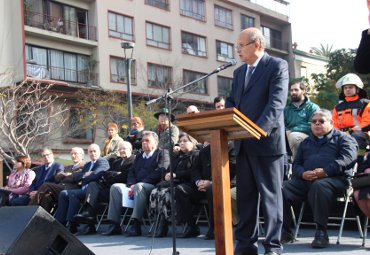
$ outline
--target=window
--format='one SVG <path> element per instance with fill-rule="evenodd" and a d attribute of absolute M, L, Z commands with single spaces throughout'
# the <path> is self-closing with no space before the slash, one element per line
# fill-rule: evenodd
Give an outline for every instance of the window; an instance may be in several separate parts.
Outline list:
<path fill-rule="evenodd" d="M 165 10 L 169 10 L 169 5 L 168 0 L 145 0 L 145 3 L 149 5 L 157 7 Z"/>
<path fill-rule="evenodd" d="M 127 83 L 127 76 L 125 59 L 121 58 L 111 57 L 110 60 L 110 73 L 111 81 L 121 83 Z M 131 84 L 136 84 L 136 64 L 135 60 L 133 60 L 131 66 Z"/>
<path fill-rule="evenodd" d="M 250 27 L 254 27 L 255 25 L 255 19 L 251 17 L 241 14 L 241 30 L 243 30 Z"/>
<path fill-rule="evenodd" d="M 207 82 L 207 78 L 203 80 L 189 86 L 186 88 L 185 89 L 186 92 L 200 94 L 208 94 Z M 205 73 L 201 73 L 192 71 L 184 70 L 183 73 L 183 84 L 186 84 L 202 77 L 206 75 Z"/>
<path fill-rule="evenodd" d="M 110 12 L 108 13 L 109 25 L 109 35 L 115 37 L 130 41 L 134 41 L 133 28 L 133 18 Z"/>
<path fill-rule="evenodd" d="M 146 22 L 147 36 L 147 40 L 146 38 L 147 45 L 149 45 L 157 47 L 166 49 L 170 49 L 170 29 L 167 27 Z"/>
<path fill-rule="evenodd" d="M 197 56 L 206 56 L 206 39 L 207 38 L 196 35 L 185 32 L 182 32 L 182 51 L 183 53 Z"/>
<path fill-rule="evenodd" d="M 220 96 L 224 96 L 225 98 L 229 96 L 231 91 L 232 85 L 232 78 L 222 77 L 223 76 L 218 76 L 217 79 L 218 95 Z"/>
<path fill-rule="evenodd" d="M 216 41 L 217 60 L 220 61 L 224 61 L 226 62 L 234 58 L 234 48 L 233 44 L 231 44 L 219 41 Z"/>
<path fill-rule="evenodd" d="M 219 6 L 215 6 L 215 24 L 218 26 L 226 28 L 231 29 L 233 28 L 232 15 L 232 11 L 230 10 Z"/>
<path fill-rule="evenodd" d="M 56 50 L 51 49 L 47 49 L 29 45 L 26 46 L 27 75 L 33 77 L 44 79 L 50 79 L 66 81 L 80 83 L 87 83 L 89 77 L 93 74 L 88 72 L 88 56 Z"/>
<path fill-rule="evenodd" d="M 266 47 L 269 47 L 277 49 L 283 49 L 282 46 L 282 36 L 281 32 L 267 27 L 262 26 L 262 32 L 266 39 Z"/>
<path fill-rule="evenodd" d="M 74 139 L 87 140 L 92 141 L 93 139 L 94 128 L 90 125 L 93 123 L 92 119 L 92 115 L 87 111 L 81 111 L 81 109 L 77 108 L 71 108 L 69 114 L 69 124 L 67 134 L 67 139 Z"/>
<path fill-rule="evenodd" d="M 149 63 L 148 66 L 148 84 L 150 87 L 154 87 L 164 89 L 168 89 L 170 86 L 172 82 L 172 68 L 167 66 L 154 64 Z"/>
<path fill-rule="evenodd" d="M 180 11 L 181 15 L 187 16 L 198 20 L 205 21 L 205 1 L 203 0 L 180 0 Z"/>

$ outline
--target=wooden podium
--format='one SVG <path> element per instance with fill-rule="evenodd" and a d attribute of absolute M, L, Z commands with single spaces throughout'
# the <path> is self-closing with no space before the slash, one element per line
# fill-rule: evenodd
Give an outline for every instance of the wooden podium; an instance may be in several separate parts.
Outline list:
<path fill-rule="evenodd" d="M 211 151 L 211 155 L 212 177 L 215 237 L 216 255 L 233 255 L 233 239 L 231 209 L 230 178 L 229 171 L 228 144 L 228 140 L 255 138 L 259 139 L 267 133 L 260 128 L 235 108 L 230 108 L 221 110 L 214 110 L 200 113 L 186 114 L 176 116 L 176 125 L 183 131 L 191 135 L 200 142 L 210 141 Z"/>

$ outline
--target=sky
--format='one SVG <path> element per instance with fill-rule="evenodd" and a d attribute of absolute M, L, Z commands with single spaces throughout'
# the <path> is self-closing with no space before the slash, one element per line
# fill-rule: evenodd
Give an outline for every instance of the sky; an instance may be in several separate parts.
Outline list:
<path fill-rule="evenodd" d="M 344 48 L 357 48 L 361 38 L 361 32 L 369 27 L 368 16 L 368 12 L 366 0 L 290 0 L 290 20 L 292 27 L 292 43 L 297 42 L 299 50 L 307 51 L 312 47 L 316 47 L 320 48 L 320 44 L 327 45 L 333 45 L 333 50 Z"/>

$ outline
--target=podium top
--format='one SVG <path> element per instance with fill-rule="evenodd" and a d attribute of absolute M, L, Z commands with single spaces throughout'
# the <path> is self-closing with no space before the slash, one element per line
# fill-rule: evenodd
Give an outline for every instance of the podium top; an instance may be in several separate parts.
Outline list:
<path fill-rule="evenodd" d="M 201 142 L 210 141 L 210 130 L 217 130 L 221 129 L 225 131 L 229 140 L 233 140 L 251 138 L 259 138 L 267 136 L 267 133 L 250 120 L 238 110 L 235 108 L 228 108 L 221 110 L 213 110 L 204 112 L 188 114 L 183 114 L 176 116 L 176 125 L 182 130 L 193 136 L 196 139 Z"/>

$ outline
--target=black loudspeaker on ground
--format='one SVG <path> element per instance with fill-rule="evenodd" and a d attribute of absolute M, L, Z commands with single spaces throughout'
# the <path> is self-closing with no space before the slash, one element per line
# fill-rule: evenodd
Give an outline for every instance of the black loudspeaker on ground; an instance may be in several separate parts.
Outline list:
<path fill-rule="evenodd" d="M 17 206 L 13 207 L 4 207 L 0 208 L 0 255 L 74 255 L 88 255 L 95 254 L 91 251 L 62 225 L 40 206 Z"/>

